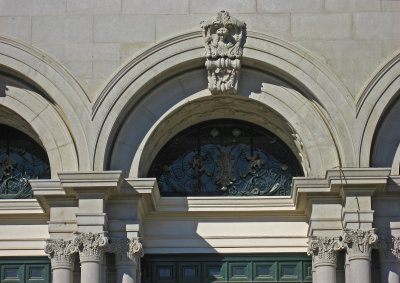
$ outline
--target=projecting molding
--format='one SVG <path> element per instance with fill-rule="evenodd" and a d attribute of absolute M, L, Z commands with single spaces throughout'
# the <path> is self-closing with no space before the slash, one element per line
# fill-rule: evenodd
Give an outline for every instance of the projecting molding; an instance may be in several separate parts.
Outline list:
<path fill-rule="evenodd" d="M 241 69 L 240 59 L 243 53 L 243 47 L 245 39 L 246 28 L 246 24 L 229 15 L 227 11 L 221 11 L 215 16 L 206 20 L 201 22 L 201 26 L 203 33 L 206 61 L 205 65 L 208 73 L 208 87 L 212 94 L 237 94 L 240 67 Z"/>

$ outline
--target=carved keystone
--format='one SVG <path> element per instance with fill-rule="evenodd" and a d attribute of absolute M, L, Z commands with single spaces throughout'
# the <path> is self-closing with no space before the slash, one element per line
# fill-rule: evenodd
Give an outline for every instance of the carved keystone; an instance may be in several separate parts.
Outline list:
<path fill-rule="evenodd" d="M 243 47 L 245 39 L 245 34 L 246 24 L 229 15 L 227 11 L 221 11 L 216 16 L 201 22 L 201 27 L 203 31 L 206 61 L 205 65 L 208 73 L 208 87 L 212 94 L 237 94 L 239 74 L 241 66 L 240 59 L 243 53 Z"/>

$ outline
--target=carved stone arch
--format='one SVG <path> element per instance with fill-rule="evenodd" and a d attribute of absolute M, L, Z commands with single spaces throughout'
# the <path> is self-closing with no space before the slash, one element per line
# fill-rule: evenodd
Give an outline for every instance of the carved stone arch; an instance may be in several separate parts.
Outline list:
<path fill-rule="evenodd" d="M 323 176 L 326 169 L 338 166 L 339 160 L 336 146 L 329 130 L 313 104 L 298 91 L 278 78 L 253 69 L 243 68 L 242 72 L 243 84 L 239 85 L 239 95 L 221 96 L 212 96 L 207 89 L 206 75 L 203 69 L 195 70 L 182 74 L 163 83 L 151 91 L 131 109 L 117 135 L 111 154 L 109 169 L 125 169 L 127 175 L 131 177 L 145 177 L 150 164 L 163 145 L 182 130 L 195 124 L 213 119 L 227 118 L 243 120 L 261 126 L 279 136 L 297 156 L 306 176 Z"/>
<path fill-rule="evenodd" d="M 373 164 L 372 159 L 373 147 L 379 146 L 377 143 L 377 133 L 383 126 L 386 127 L 386 134 L 391 135 L 390 139 L 394 141 L 395 137 L 389 133 L 390 129 L 398 131 L 398 118 L 392 126 L 388 125 L 390 113 L 394 111 L 399 107 L 400 93 L 400 54 L 398 54 L 387 61 L 383 67 L 377 71 L 375 75 L 361 94 L 357 102 L 357 127 L 362 131 L 356 135 L 361 136 L 359 151 L 360 166 L 364 167 L 368 167 Z M 399 174 L 400 153 L 398 149 L 398 144 L 394 144 L 386 148 L 388 156 L 393 164 L 386 163 L 384 166 L 391 167 L 394 174 Z M 383 166 L 383 164 L 381 164 L 377 166 Z"/>
<path fill-rule="evenodd" d="M 53 135 L 52 140 L 58 138 L 50 132 L 62 131 L 61 138 L 68 139 L 72 146 L 70 149 L 64 148 L 60 148 L 59 155 L 64 155 L 64 157 L 59 157 L 61 163 L 57 166 L 65 170 L 78 169 L 88 170 L 91 168 L 89 148 L 87 141 L 94 130 L 90 125 L 90 102 L 83 90 L 71 74 L 57 62 L 49 56 L 37 49 L 22 42 L 2 36 L 0 36 L 0 70 L 6 73 L 10 73 L 33 86 L 38 90 L 37 95 L 30 91 L 33 97 L 26 95 L 26 100 L 22 102 L 21 107 L 35 107 L 35 104 L 29 105 L 30 102 L 40 100 L 41 104 L 46 105 L 46 110 L 53 119 L 53 121 L 42 121 L 46 123 L 42 127 L 50 131 L 46 134 L 43 130 L 44 137 Z M 64 164 L 62 158 L 67 159 L 73 159 Z M 12 92 L 9 92 L 6 97 L 12 98 Z M 28 115 L 27 113 L 17 113 L 21 116 Z M 29 112 L 35 113 L 35 109 L 31 108 Z M 54 150 L 51 146 L 48 149 Z"/>
<path fill-rule="evenodd" d="M 34 139 L 39 144 L 43 146 L 49 158 L 51 174 L 51 178 L 57 178 L 58 171 L 75 171 L 79 169 L 76 149 L 67 127 L 57 111 L 52 104 L 39 94 L 22 83 L 16 84 L 8 82 L 4 75 L 0 75 L 0 85 L 3 89 L 0 98 L 0 123 L 8 125 L 17 129 L 25 133 Z"/>
<path fill-rule="evenodd" d="M 318 121 L 322 121 L 329 132 L 330 138 L 334 143 L 333 147 L 337 152 L 337 161 L 333 162 L 335 166 L 356 166 L 356 160 L 354 148 L 350 133 L 350 122 L 354 116 L 354 102 L 346 89 L 326 65 L 314 58 L 301 48 L 281 40 L 262 34 L 248 31 L 243 53 L 243 68 L 253 67 L 266 73 L 273 73 L 283 80 L 296 87 L 306 97 L 319 117 Z M 94 104 L 93 120 L 101 129 L 97 138 L 94 163 L 96 169 L 101 170 L 109 166 L 109 153 L 115 144 L 116 135 L 122 128 L 129 111 L 140 104 L 146 97 L 147 93 L 163 81 L 167 81 L 173 77 L 197 68 L 204 69 L 204 48 L 200 32 L 192 32 L 175 37 L 155 45 L 134 58 L 118 71 L 101 93 Z M 147 117 L 142 119 L 158 120 L 149 112 Z"/>

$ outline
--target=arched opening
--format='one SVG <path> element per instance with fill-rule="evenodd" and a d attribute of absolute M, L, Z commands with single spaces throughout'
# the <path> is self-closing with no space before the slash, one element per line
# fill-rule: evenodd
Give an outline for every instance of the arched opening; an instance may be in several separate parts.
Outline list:
<path fill-rule="evenodd" d="M 371 150 L 371 154 L 370 167 L 389 167 L 396 166 L 392 163 L 400 161 L 395 160 L 396 152 L 400 143 L 400 133 L 398 130 L 398 118 L 400 114 L 400 99 L 397 93 L 396 98 L 385 111 L 383 116 L 380 120 L 378 124 L 376 132 L 375 132 Z M 394 173 L 398 174 L 398 170 Z"/>
<path fill-rule="evenodd" d="M 293 176 L 303 176 L 301 165 L 289 148 L 278 136 L 257 125 L 243 121 L 230 119 L 221 119 L 203 122 L 190 127 L 177 134 L 163 147 L 154 160 L 148 173 L 148 177 L 157 177 L 161 196 L 187 196 L 210 195 L 219 196 L 290 195 Z"/>
<path fill-rule="evenodd" d="M 37 142 L 26 134 L 14 128 L 1 124 L 0 125 L 0 199 L 18 199 L 33 198 L 32 191 L 28 181 L 30 179 L 46 179 L 50 178 L 50 169 L 49 160 L 45 151 Z"/>

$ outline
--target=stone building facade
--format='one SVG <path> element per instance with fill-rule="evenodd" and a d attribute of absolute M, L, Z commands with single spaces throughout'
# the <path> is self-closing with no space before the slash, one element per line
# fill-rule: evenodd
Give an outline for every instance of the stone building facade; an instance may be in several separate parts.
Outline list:
<path fill-rule="evenodd" d="M 138 282 L 166 283 L 201 282 L 262 282 L 373 283 L 400 282 L 400 97 L 400 0 L 150 0 L 0 0 L 0 282 L 51 282 L 59 283 Z"/>

